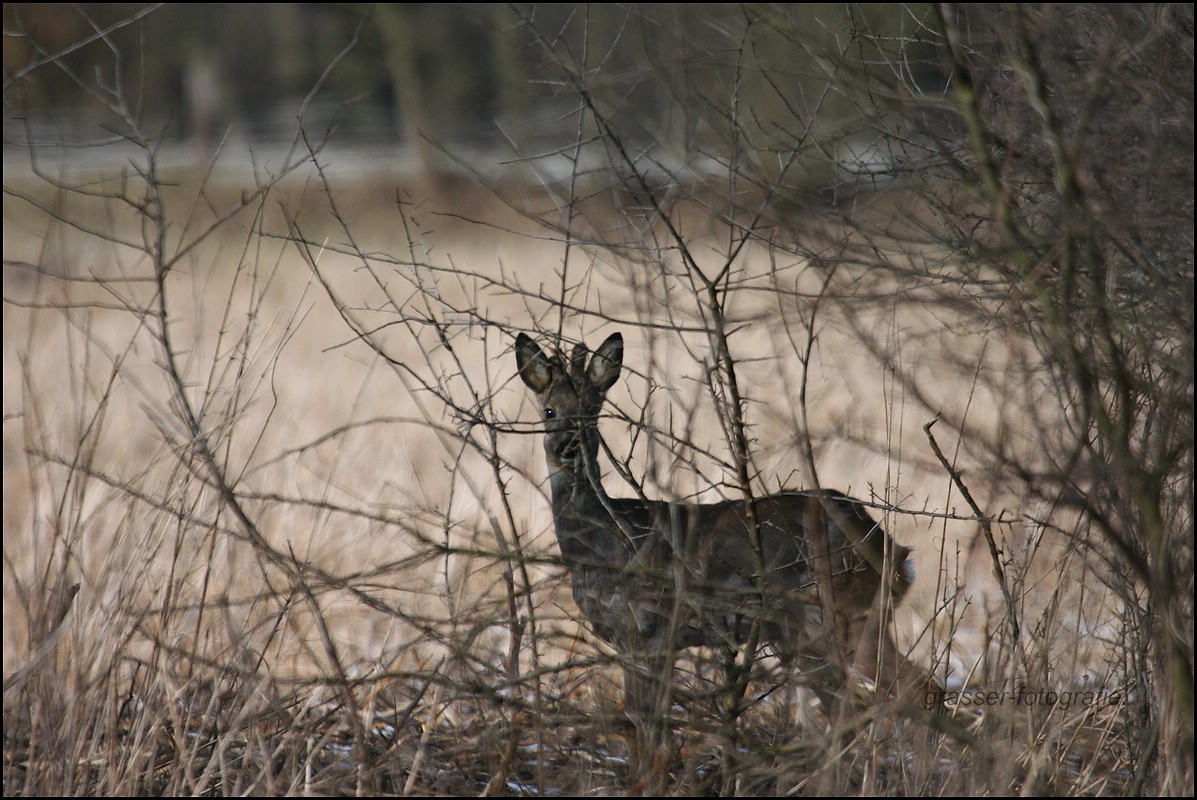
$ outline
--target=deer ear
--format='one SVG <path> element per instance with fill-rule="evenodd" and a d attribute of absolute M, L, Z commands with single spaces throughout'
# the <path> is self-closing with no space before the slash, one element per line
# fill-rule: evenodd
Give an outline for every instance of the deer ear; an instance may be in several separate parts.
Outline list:
<path fill-rule="evenodd" d="M 518 369 L 521 378 L 532 391 L 538 394 L 543 393 L 548 387 L 552 378 L 552 365 L 539 346 L 527 335 L 521 333 L 517 335 L 515 351 Z"/>
<path fill-rule="evenodd" d="M 623 353 L 623 342 L 621 334 L 617 332 L 608 337 L 596 351 L 590 361 L 587 371 L 587 376 L 600 392 L 605 393 L 614 383 L 618 377 L 621 370 Z"/>

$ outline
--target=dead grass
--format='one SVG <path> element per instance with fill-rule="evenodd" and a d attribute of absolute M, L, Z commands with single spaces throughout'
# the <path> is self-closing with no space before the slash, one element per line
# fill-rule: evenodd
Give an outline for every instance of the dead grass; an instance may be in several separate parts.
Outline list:
<path fill-rule="evenodd" d="M 653 495 L 714 497 L 724 492 L 724 437 L 706 387 L 701 318 L 681 281 L 644 272 L 642 265 L 528 235 L 527 224 L 461 188 L 419 207 L 397 207 L 389 180 L 335 187 L 339 224 L 316 177 L 298 173 L 218 227 L 170 270 L 167 328 L 162 327 L 140 220 L 122 205 L 51 193 L 33 178 L 5 174 L 5 184 L 45 203 L 43 211 L 6 191 L 4 226 L 4 551 L 5 794 L 607 794 L 629 790 L 616 674 L 604 647 L 580 628 L 555 550 L 534 413 L 514 376 L 513 331 L 556 327 L 591 341 L 622 328 L 631 377 L 611 392 L 622 419 L 604 421 L 606 441 Z M 860 322 L 828 311 L 808 374 L 810 419 L 801 419 L 796 401 L 803 377 L 792 353 L 803 329 L 803 265 L 745 256 L 733 346 L 747 390 L 756 464 L 770 488 L 813 483 L 796 448 L 803 430 L 812 434 L 819 483 L 886 504 L 885 527 L 916 551 L 918 584 L 896 619 L 900 642 L 948 688 L 1067 690 L 1082 685 L 1123 691 L 1121 704 L 965 703 L 923 711 L 880 702 L 832 733 L 804 698 L 764 671 L 733 742 L 720 724 L 711 667 L 700 660 L 690 669 L 665 785 L 671 793 L 1003 793 L 1116 794 L 1142 787 L 1127 651 L 1137 636 L 1067 535 L 1069 521 L 971 470 L 981 459 L 939 428 L 987 513 L 1009 521 L 999 527 L 1025 636 L 1010 642 L 1005 607 L 975 523 L 928 450 L 922 408 L 880 370 L 869 343 L 922 365 L 947 419 L 973 422 L 1030 459 L 1017 399 L 998 391 L 1024 353 L 963 333 L 919 306 L 890 305 L 870 312 L 872 339 L 861 340 Z M 179 180 L 166 210 L 171 248 L 195 238 L 243 189 Z M 196 448 L 182 405 L 190 407 L 255 533 L 238 517 Z M 433 213 L 437 206 L 499 223 L 482 227 Z M 318 281 L 294 239 L 302 236 L 325 284 Z M 183 394 L 163 354 L 167 332 Z"/>

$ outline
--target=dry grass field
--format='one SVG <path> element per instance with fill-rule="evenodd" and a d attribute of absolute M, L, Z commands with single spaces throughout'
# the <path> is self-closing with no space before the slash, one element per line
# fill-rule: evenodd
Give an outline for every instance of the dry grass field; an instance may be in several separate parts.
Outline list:
<path fill-rule="evenodd" d="M 652 249 L 654 231 L 638 231 L 635 249 L 562 241 L 481 189 L 455 183 L 431 189 L 383 172 L 322 178 L 309 164 L 257 193 L 250 177 L 165 170 L 156 180 L 73 171 L 70 192 L 6 167 L 4 213 L 4 786 L 6 794 L 603 794 L 629 791 L 617 671 L 607 647 L 580 625 L 554 541 L 536 411 L 516 375 L 512 345 L 517 331 L 597 342 L 620 329 L 629 349 L 601 431 L 615 458 L 655 498 L 736 497 L 707 300 L 676 251 Z M 667 793 L 1118 794 L 1152 789 L 1136 758 L 1135 635 L 1067 514 L 1028 497 L 985 465 L 995 446 L 1010 460 L 1034 466 L 1042 436 L 1059 423 L 1027 365 L 1036 357 L 1019 337 L 972 330 L 941 308 L 895 292 L 887 276 L 817 270 L 794 251 L 757 244 L 735 256 L 725 293 L 729 335 L 759 487 L 834 487 L 870 502 L 896 540 L 915 548 L 916 588 L 894 616 L 898 642 L 950 695 L 913 707 L 879 698 L 836 726 L 766 658 L 742 716 L 728 722 L 709 653 L 688 653 L 678 677 L 692 699 L 675 707 L 674 756 L 662 779 Z M 680 213 L 699 266 L 715 272 L 730 252 L 729 235 L 693 209 Z M 1000 588 L 982 526 L 931 448 L 931 435 L 990 519 L 1009 597 Z M 613 496 L 634 494 L 608 463 L 605 484 Z M 895 379 L 892 364 L 920 377 L 916 387 Z M 505 187 L 507 194 L 543 204 L 530 188 Z"/>

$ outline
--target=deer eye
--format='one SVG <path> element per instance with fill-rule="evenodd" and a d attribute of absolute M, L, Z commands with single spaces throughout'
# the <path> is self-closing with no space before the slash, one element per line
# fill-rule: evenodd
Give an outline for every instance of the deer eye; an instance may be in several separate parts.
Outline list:
<path fill-rule="evenodd" d="M 553 408 L 549 407 L 545 407 L 543 410 L 543 417 L 546 419 L 552 419 L 556 417 L 556 412 Z"/>

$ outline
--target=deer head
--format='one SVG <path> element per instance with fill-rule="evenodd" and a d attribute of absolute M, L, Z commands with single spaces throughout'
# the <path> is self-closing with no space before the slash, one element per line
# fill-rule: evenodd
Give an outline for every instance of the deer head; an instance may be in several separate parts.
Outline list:
<path fill-rule="evenodd" d="M 584 344 L 577 344 L 567 360 L 562 356 L 547 356 L 531 338 L 522 333 L 517 336 L 516 355 L 520 377 L 538 398 L 546 431 L 545 442 L 546 457 L 551 479 L 588 474 L 597 468 L 598 437 L 597 419 L 607 392 L 620 375 L 623 353 L 623 338 L 618 332 L 609 336 L 591 357 Z"/>

